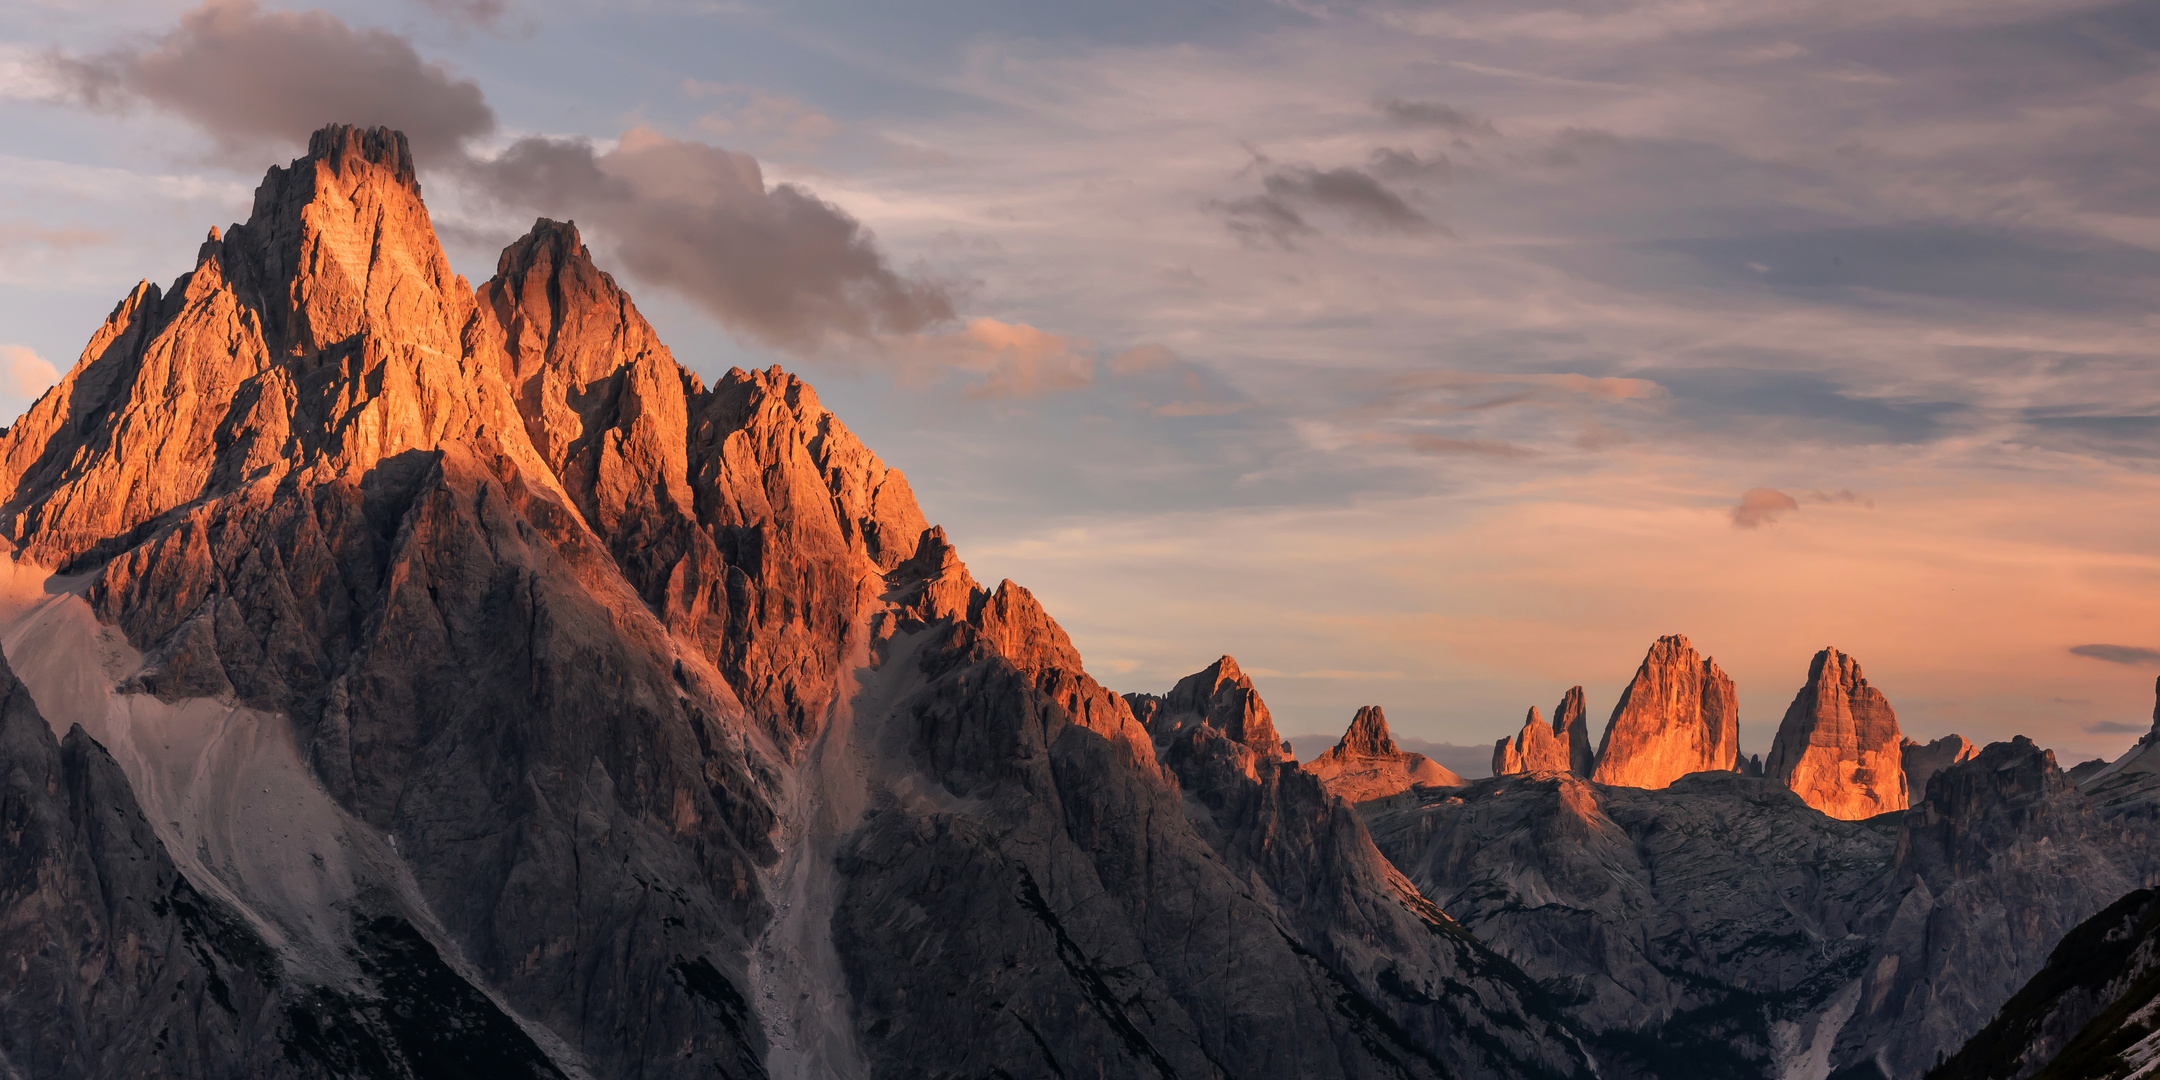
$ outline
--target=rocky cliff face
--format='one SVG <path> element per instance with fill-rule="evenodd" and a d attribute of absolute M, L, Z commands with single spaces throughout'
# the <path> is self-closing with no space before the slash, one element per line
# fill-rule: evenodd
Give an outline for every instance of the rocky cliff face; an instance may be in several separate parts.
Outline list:
<path fill-rule="evenodd" d="M 1919 809 L 1850 822 L 1821 815 L 1779 782 L 1715 773 L 1696 774 L 1656 791 L 1609 787 L 1556 773 L 1501 777 L 1364 808 L 1377 845 L 1429 896 L 1541 983 L 1587 1033 L 1604 1076 L 1914 1077 L 1973 1034 L 2041 965 L 2061 934 L 2155 872 L 2156 803 L 2148 799 L 2105 807 L 2078 794 L 2045 751 L 2016 739 L 1938 773 Z"/>
<path fill-rule="evenodd" d="M 2072 929 L 2051 952 L 2047 964 L 2005 1005 L 1995 1018 L 1946 1062 L 1927 1072 L 1928 1080 L 2019 1080 L 2039 1076 L 2054 1080 L 2106 1080 L 2144 1075 L 2160 1060 L 2160 1038 L 2150 1031 L 2150 1019 L 2160 998 L 2160 892 L 2142 888 Z"/>
<path fill-rule="evenodd" d="M 1594 755 L 1588 734 L 1583 688 L 1577 685 L 1567 692 L 1548 725 L 1533 706 L 1528 712 L 1523 729 L 1512 740 L 1503 738 L 1494 746 L 1493 775 L 1546 771 L 1568 771 L 1585 777 L 1594 770 Z"/>
<path fill-rule="evenodd" d="M 1811 662 L 1808 680 L 1787 710 L 1764 764 L 1765 774 L 1793 789 L 1809 805 L 1837 819 L 1857 820 L 1909 807 L 1903 738 L 1886 697 L 1866 681 L 1856 660 L 1832 648 L 1825 648 Z"/>
<path fill-rule="evenodd" d="M 1979 748 L 1960 735 L 1950 734 L 1924 744 L 1907 739 L 1901 745 L 1901 756 L 1910 802 L 1916 804 L 1924 798 L 1928 782 L 1933 776 L 1949 766 L 1970 759 L 1978 754 Z"/>
<path fill-rule="evenodd" d="M 1352 804 L 1395 795 L 1415 787 L 1458 787 L 1466 782 L 1458 775 L 1421 754 L 1398 750 L 1390 735 L 1382 709 L 1373 705 L 1359 709 L 1341 741 L 1304 767 L 1333 794 Z"/>
<path fill-rule="evenodd" d="M 1731 679 L 1712 660 L 1699 656 L 1684 636 L 1673 635 L 1655 641 L 1617 705 L 1600 740 L 1592 777 L 1597 783 L 1649 789 L 1663 788 L 1682 776 L 1704 771 L 1733 771 L 1738 759 L 1737 700 Z"/>
<path fill-rule="evenodd" d="M 1089 678 L 1065 635 L 1020 586 L 977 587 L 940 531 L 927 529 L 907 487 L 788 374 L 731 371 L 709 389 L 676 362 L 567 225 L 541 220 L 476 291 L 447 269 L 400 135 L 336 127 L 264 181 L 249 221 L 213 238 L 171 290 L 139 286 L 97 333 L 74 370 L 0 438 L 0 644 L 22 685 L 0 685 L 0 752 L 8 755 L 0 921 L 21 931 L 0 985 L 0 1021 L 8 1064 L 36 1075 L 697 1076 L 1107 1075 L 1578 1076 L 1587 1064 L 1522 976 L 1434 909 L 1378 856 L 1358 818 L 1285 758 L 1263 703 L 1228 658 L 1162 698 L 1153 728 Z"/>

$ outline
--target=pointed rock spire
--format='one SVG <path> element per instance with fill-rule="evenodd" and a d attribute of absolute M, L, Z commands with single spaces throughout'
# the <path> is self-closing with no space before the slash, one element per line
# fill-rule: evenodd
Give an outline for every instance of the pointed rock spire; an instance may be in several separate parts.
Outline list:
<path fill-rule="evenodd" d="M 1380 706 L 1361 707 L 1338 744 L 1304 767 L 1321 780 L 1330 792 L 1354 804 L 1397 794 L 1413 787 L 1458 787 L 1467 783 L 1460 776 L 1422 755 L 1397 749 Z"/>
<path fill-rule="evenodd" d="M 1530 708 L 1523 729 L 1512 739 L 1502 738 L 1495 746 L 1493 769 L 1495 776 L 1534 772 L 1568 772 L 1587 777 L 1595 765 L 1587 731 L 1583 690 L 1579 685 L 1569 690 L 1556 710 L 1551 723 L 1547 724 L 1534 706 Z"/>
<path fill-rule="evenodd" d="M 1271 715 L 1250 680 L 1231 656 L 1225 655 L 1205 669 L 1181 680 L 1163 701 L 1157 723 L 1165 726 L 1151 731 L 1158 743 L 1195 721 L 1208 723 L 1235 741 L 1248 746 L 1264 760 L 1279 761 L 1287 757 L 1286 745 L 1273 726 Z"/>
<path fill-rule="evenodd" d="M 1733 771 L 1738 760 L 1737 699 L 1731 679 L 1711 660 L 1700 656 L 1684 636 L 1674 635 L 1657 639 L 1618 702 L 1601 741 L 1592 778 L 1597 783 L 1644 788 L 1663 788 L 1682 776 L 1701 771 Z"/>
<path fill-rule="evenodd" d="M 1892 708 L 1880 690 L 1867 683 L 1856 660 L 1828 646 L 1813 657 L 1807 681 L 1788 708 L 1763 766 L 1766 776 L 1787 785 L 1813 807 L 1833 817 L 1855 821 L 1910 806 L 1903 756 L 1903 740 Z"/>
<path fill-rule="evenodd" d="M 1392 738 L 1381 706 L 1364 706 L 1357 711 L 1350 726 L 1334 749 L 1336 752 L 1367 756 L 1396 754 L 1398 750 Z"/>

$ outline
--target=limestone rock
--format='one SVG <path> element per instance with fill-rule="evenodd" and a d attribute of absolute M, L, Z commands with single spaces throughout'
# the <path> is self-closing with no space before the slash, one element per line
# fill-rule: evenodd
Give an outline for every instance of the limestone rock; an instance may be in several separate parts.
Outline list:
<path fill-rule="evenodd" d="M 1685 637 L 1676 635 L 1657 639 L 1618 702 L 1601 739 L 1592 778 L 1596 783 L 1651 789 L 1662 788 L 1682 776 L 1704 771 L 1734 771 L 1738 759 L 1737 700 L 1731 679 L 1711 659 L 1700 657 Z"/>
<path fill-rule="evenodd" d="M 2150 1016 L 2160 992 L 2160 891 L 2140 888 L 2074 928 L 2054 947 L 2044 968 L 2032 977 L 1986 1026 L 1945 1062 L 1927 1073 L 1929 1080 L 2024 1080 L 2046 1069 L 2049 1076 L 2100 1077 L 2138 1073 L 2160 1056 L 2160 1042 L 2137 1017 Z"/>
<path fill-rule="evenodd" d="M 1567 771 L 1583 776 L 1590 775 L 1595 764 L 1588 733 L 1583 688 L 1577 685 L 1567 692 L 1548 726 L 1534 706 L 1530 709 L 1521 732 L 1512 740 L 1502 739 L 1495 746 L 1493 773 L 1499 775 L 1544 771 Z"/>
<path fill-rule="evenodd" d="M 893 1076 L 939 1074 L 1585 1077 L 1589 1064 L 1534 988 L 1392 872 L 1354 812 L 1290 762 L 1252 683 L 1227 658 L 1149 703 L 1149 723 L 1087 675 L 1070 640 L 1024 587 L 979 588 L 909 488 L 784 371 L 728 372 L 711 387 L 679 366 L 569 225 L 540 220 L 476 293 L 448 270 L 399 135 L 332 126 L 262 183 L 249 221 L 213 238 L 172 289 L 140 285 L 115 310 L 60 386 L 0 436 L 0 635 L 44 715 L 0 678 L 0 1001 L 0 1068 L 40 1075 Z"/>
<path fill-rule="evenodd" d="M 1260 760 L 1274 763 L 1292 756 L 1289 744 L 1278 735 L 1269 713 L 1250 680 L 1227 654 L 1201 671 L 1182 679 L 1167 695 L 1144 706 L 1152 717 L 1147 728 L 1157 742 L 1165 741 L 1187 727 L 1204 723 L 1253 750 Z"/>
<path fill-rule="evenodd" d="M 1910 804 L 1915 805 L 1924 798 L 1929 780 L 1943 769 L 1976 756 L 1980 749 L 1961 735 L 1951 734 L 1923 744 L 1906 738 L 1901 745 L 1901 754 Z"/>
<path fill-rule="evenodd" d="M 1835 818 L 1858 820 L 1893 811 L 1903 811 L 1910 805 L 1904 759 L 1904 740 L 1887 697 L 1866 681 L 1856 660 L 1834 648 L 1824 648 L 1812 660 L 1807 681 L 1786 712 L 1762 768 L 1767 776 L 1792 788 L 1809 805 Z"/>
<path fill-rule="evenodd" d="M 1391 738 L 1383 712 L 1379 706 L 1361 707 L 1340 742 L 1304 767 L 1333 794 L 1353 804 L 1388 797 L 1416 787 L 1460 787 L 1466 782 L 1458 775 L 1421 754 L 1399 750 Z"/>

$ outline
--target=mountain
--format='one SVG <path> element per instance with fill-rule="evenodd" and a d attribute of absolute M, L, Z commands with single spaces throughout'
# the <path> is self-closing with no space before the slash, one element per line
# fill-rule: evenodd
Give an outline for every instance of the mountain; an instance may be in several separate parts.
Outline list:
<path fill-rule="evenodd" d="M 2152 1031 L 2151 1017 L 2160 998 L 2160 891 L 2141 888 L 2074 928 L 2051 951 L 2048 962 L 2003 1008 L 1991 1022 L 1945 1062 L 1927 1073 L 1928 1080 L 2115 1080 L 2145 1074 L 2160 1061 L 2160 1039 Z"/>
<path fill-rule="evenodd" d="M 1788 708 L 1764 763 L 1764 774 L 1792 788 L 1809 805 L 1833 817 L 1855 820 L 1909 808 L 1903 739 L 1887 697 L 1865 680 L 1857 661 L 1833 648 L 1824 648 L 1812 660 L 1807 681 Z"/>
<path fill-rule="evenodd" d="M 1915 804 L 1924 796 L 1928 782 L 1934 775 L 1950 765 L 1967 760 L 1977 755 L 1980 749 L 1962 736 L 1950 734 L 1924 744 L 1907 739 L 1901 744 L 1901 756 L 1909 797 Z"/>
<path fill-rule="evenodd" d="M 1822 814 L 1779 781 L 1703 771 L 1657 789 L 1609 786 L 1561 772 L 1503 776 L 1451 790 L 1414 792 L 1359 807 L 1380 850 L 1427 896 L 1536 980 L 1580 1029 L 1604 1077 L 1914 1077 L 1969 1038 L 2042 964 L 2061 935 L 2154 873 L 2155 807 L 2150 801 L 2107 812 L 2074 788 L 2047 752 L 2019 738 L 1940 771 L 1914 811 L 1848 821 Z"/>
<path fill-rule="evenodd" d="M 1399 750 L 1390 735 L 1384 713 L 1379 706 L 1361 707 L 1338 744 L 1304 767 L 1332 794 L 1352 804 L 1396 795 L 1415 787 L 1460 787 L 1466 783 L 1463 778 L 1421 754 Z"/>
<path fill-rule="evenodd" d="M 1590 1063 L 1540 987 L 1435 906 L 1379 854 L 1362 819 L 1289 758 L 1256 691 L 1228 658 L 1135 710 L 1094 681 L 1057 623 L 1018 585 L 979 586 L 907 487 L 792 375 L 732 370 L 709 387 L 677 362 L 568 224 L 540 220 L 476 290 L 447 267 L 401 134 L 331 126 L 261 184 L 248 222 L 212 235 L 171 289 L 143 283 L 116 307 L 67 376 L 1 437 L 0 730 L 0 921 L 12 928 L 0 977 L 0 1063 L 34 1076 L 578 1077 L 1024 1075 L 1589 1076 Z"/>
<path fill-rule="evenodd" d="M 1737 699 L 1731 679 L 1710 659 L 1699 656 L 1684 636 L 1672 635 L 1655 641 L 1617 704 L 1599 744 L 1592 779 L 1601 784 L 1651 789 L 1664 788 L 1682 776 L 1704 771 L 1734 771 L 1738 758 Z"/>
<path fill-rule="evenodd" d="M 1504 738 L 1495 745 L 1492 770 L 1493 775 L 1543 771 L 1568 771 L 1587 776 L 1594 770 L 1594 757 L 1588 734 L 1583 688 L 1577 685 L 1566 693 L 1548 726 L 1533 705 L 1526 717 L 1524 727 L 1512 741 Z"/>

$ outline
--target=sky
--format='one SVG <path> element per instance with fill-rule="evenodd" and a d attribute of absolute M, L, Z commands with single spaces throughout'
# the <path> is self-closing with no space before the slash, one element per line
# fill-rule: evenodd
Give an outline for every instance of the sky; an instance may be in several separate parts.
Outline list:
<path fill-rule="evenodd" d="M 1031 587 L 1113 689 L 1159 691 L 1228 652 L 1254 677 L 1285 733 L 1339 733 L 1359 705 L 1380 704 L 1404 737 L 1485 748 L 1580 683 L 1600 724 L 1654 637 L 1682 632 L 1737 682 L 1743 751 L 1761 753 L 1820 647 L 1852 653 L 1915 738 L 2032 736 L 2067 763 L 2119 753 L 2152 726 L 2160 632 L 2160 5 L 2048 0 L 1623 0 L 1435 3 L 928 3 L 420 0 L 325 4 L 20 0 L 0 20 L 0 412 L 13 417 L 71 364 L 91 331 L 136 281 L 184 273 L 205 230 L 245 219 L 254 185 L 323 122 L 390 123 L 411 135 L 427 200 L 455 267 L 476 283 L 536 215 L 572 219 L 684 363 L 710 378 L 736 365 L 789 367 L 910 482 L 979 578 Z"/>

